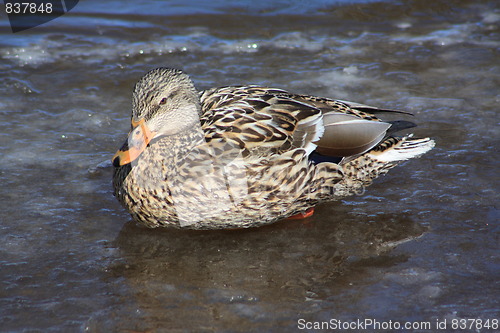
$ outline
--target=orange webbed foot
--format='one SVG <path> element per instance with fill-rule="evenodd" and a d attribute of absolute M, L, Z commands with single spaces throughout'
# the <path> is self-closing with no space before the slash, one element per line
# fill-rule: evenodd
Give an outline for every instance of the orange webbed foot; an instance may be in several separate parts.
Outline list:
<path fill-rule="evenodd" d="M 309 217 L 313 215 L 314 213 L 314 207 L 307 209 L 305 212 L 296 214 L 289 217 L 286 219 L 304 219 Z"/>

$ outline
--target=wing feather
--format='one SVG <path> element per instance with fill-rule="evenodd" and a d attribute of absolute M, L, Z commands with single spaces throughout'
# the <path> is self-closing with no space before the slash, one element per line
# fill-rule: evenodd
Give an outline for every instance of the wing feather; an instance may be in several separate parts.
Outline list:
<path fill-rule="evenodd" d="M 207 141 L 218 140 L 246 150 L 246 154 L 253 154 L 261 156 L 282 153 L 299 148 L 304 149 L 308 155 L 315 150 L 323 155 L 342 157 L 361 154 L 375 147 L 387 137 L 389 130 L 394 122 L 382 122 L 373 114 L 383 112 L 405 113 L 397 110 L 379 109 L 362 104 L 305 95 L 292 94 L 280 89 L 273 89 L 256 86 L 235 86 L 210 89 L 201 93 L 202 114 L 201 118 Z"/>
<path fill-rule="evenodd" d="M 252 153 L 261 155 L 285 152 L 297 148 L 303 148 L 309 153 L 313 151 L 316 146 L 313 142 L 319 139 L 322 135 L 324 130 L 321 110 L 310 104 L 288 97 L 285 91 L 278 89 L 271 89 L 254 86 L 240 87 L 226 87 L 208 90 L 201 93 L 202 112 L 201 121 L 208 141 L 215 139 L 224 139 Z"/>

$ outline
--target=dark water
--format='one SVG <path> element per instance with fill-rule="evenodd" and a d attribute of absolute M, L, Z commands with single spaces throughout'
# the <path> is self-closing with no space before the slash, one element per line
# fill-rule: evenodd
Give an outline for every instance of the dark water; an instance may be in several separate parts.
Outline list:
<path fill-rule="evenodd" d="M 4 13 L 0 21 L 0 211 L 0 332 L 55 332 L 211 331 L 297 331 L 306 322 L 371 320 L 433 324 L 446 320 L 448 331 L 458 319 L 500 320 L 499 189 L 500 9 L 496 1 L 265 1 L 191 2 L 82 1 L 69 14 L 37 28 L 12 35 Z M 109 160 L 128 132 L 132 86 L 143 73 L 156 66 L 180 67 L 190 74 L 200 89 L 227 84 L 253 83 L 409 111 L 415 114 L 416 136 L 433 136 L 438 146 L 422 158 L 408 161 L 379 180 L 361 196 L 320 206 L 311 220 L 289 221 L 258 229 L 227 232 L 196 232 L 144 229 L 136 226 L 112 196 Z"/>

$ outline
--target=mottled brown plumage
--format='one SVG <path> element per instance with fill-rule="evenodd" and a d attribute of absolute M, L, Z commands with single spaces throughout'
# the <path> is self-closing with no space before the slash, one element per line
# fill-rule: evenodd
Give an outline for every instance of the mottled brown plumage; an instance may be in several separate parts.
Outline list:
<path fill-rule="evenodd" d="M 158 68 L 146 74 L 135 86 L 133 99 L 132 128 L 128 140 L 113 160 L 115 171 L 113 183 L 116 196 L 136 220 L 150 227 L 166 226 L 170 227 L 200 229 L 245 228 L 268 224 L 304 211 L 323 201 L 334 200 L 362 191 L 374 179 L 402 161 L 423 154 L 435 145 L 431 139 L 415 139 L 410 136 L 396 137 L 388 135 L 392 123 L 380 121 L 374 114 L 381 110 L 364 105 L 310 96 L 291 94 L 283 90 L 252 86 L 228 87 L 216 88 L 197 93 L 189 77 L 178 69 Z"/>

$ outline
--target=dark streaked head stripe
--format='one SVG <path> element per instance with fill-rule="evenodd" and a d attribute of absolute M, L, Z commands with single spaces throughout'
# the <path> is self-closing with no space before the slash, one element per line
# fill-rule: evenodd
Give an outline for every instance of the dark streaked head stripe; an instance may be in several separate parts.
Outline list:
<path fill-rule="evenodd" d="M 133 114 L 138 118 L 144 117 L 147 120 L 152 118 L 159 110 L 159 103 L 162 98 L 169 100 L 184 93 L 188 100 L 195 102 L 195 100 L 191 100 L 190 96 L 191 88 L 197 97 L 197 94 L 191 81 L 188 75 L 177 69 L 168 68 L 164 67 L 160 67 L 152 70 L 147 73 L 135 84 L 133 92 L 134 109 Z M 162 97 L 161 94 L 167 94 Z"/>

